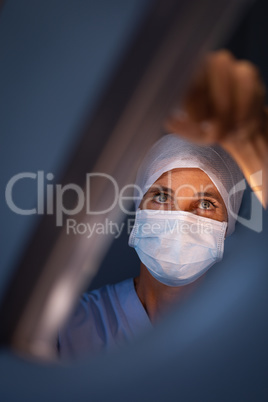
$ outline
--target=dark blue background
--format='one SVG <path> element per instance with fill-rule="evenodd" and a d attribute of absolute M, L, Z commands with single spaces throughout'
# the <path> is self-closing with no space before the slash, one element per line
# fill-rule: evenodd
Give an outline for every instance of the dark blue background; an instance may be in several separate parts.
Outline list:
<path fill-rule="evenodd" d="M 211 270 L 193 297 L 173 312 L 153 334 L 148 334 L 129 348 L 109 357 L 76 363 L 71 367 L 59 367 L 23 360 L 8 351 L 2 351 L 0 357 L 0 399 L 4 401 L 48 401 L 124 400 L 241 401 L 264 401 L 268 399 L 268 378 L 267 261 L 267 213 L 264 214 L 264 232 L 257 234 L 239 225 L 235 234 L 227 241 L 224 261 Z M 88 117 L 144 14 L 148 0 L 103 0 L 93 1 L 77 0 L 17 1 L 7 0 L 4 5 L 0 17 L 0 83 L 1 181 L 2 189 L 15 173 L 44 171 L 54 173 L 56 183 L 65 160 L 71 152 L 82 121 Z M 247 14 L 227 45 L 238 57 L 250 59 L 258 65 L 264 78 L 268 83 L 267 3 L 263 0 L 257 2 Z M 0 295 L 21 253 L 38 220 L 34 217 L 16 215 L 9 210 L 2 197 Z M 94 287 L 131 276 L 138 270 L 138 261 L 133 250 L 127 247 L 127 236 L 115 241 L 92 285 Z M 36 200 L 36 188 L 30 185 L 17 188 L 18 203 L 26 208 L 34 207 Z"/>

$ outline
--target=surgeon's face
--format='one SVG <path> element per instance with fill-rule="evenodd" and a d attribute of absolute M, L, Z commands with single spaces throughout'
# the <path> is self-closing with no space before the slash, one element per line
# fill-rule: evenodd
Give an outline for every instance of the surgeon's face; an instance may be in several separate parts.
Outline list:
<path fill-rule="evenodd" d="M 215 220 L 227 222 L 228 218 L 227 211 L 223 200 L 216 187 L 207 175 L 201 170 L 197 168 L 178 168 L 164 173 L 151 187 L 144 196 L 140 205 L 141 209 L 165 210 L 180 211 L 185 211 Z"/>

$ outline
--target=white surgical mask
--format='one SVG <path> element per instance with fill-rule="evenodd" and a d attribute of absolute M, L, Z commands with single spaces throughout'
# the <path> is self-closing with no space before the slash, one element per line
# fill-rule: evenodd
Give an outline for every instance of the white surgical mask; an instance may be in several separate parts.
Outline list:
<path fill-rule="evenodd" d="M 221 222 L 183 211 L 138 210 L 136 214 L 136 220 L 129 239 L 129 245 L 135 248 L 142 262 L 156 279 L 165 285 L 174 286 L 184 285 L 192 282 L 198 278 L 214 264 L 222 259 L 224 247 L 224 239 L 227 226 L 227 222 Z"/>

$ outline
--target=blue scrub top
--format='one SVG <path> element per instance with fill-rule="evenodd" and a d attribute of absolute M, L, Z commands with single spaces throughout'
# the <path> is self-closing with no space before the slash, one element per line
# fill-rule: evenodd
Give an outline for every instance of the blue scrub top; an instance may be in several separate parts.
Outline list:
<path fill-rule="evenodd" d="M 80 300 L 77 308 L 65 327 L 59 334 L 58 347 L 60 358 L 65 359 L 72 359 L 104 350 L 112 349 L 116 346 L 132 339 L 143 331 L 153 327 L 148 316 L 136 293 L 133 278 L 132 278 L 113 285 L 107 285 L 99 289 L 83 295 Z"/>

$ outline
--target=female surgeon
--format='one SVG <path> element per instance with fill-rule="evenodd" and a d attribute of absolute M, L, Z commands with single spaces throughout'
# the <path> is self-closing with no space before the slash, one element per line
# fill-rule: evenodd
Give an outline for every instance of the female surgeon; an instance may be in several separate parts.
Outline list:
<path fill-rule="evenodd" d="M 233 233 L 243 194 L 239 185 L 243 179 L 242 171 L 246 177 L 257 169 L 263 169 L 267 159 L 267 120 L 264 108 L 264 90 L 254 66 L 246 62 L 237 62 L 229 53 L 222 51 L 208 57 L 199 76 L 187 93 L 182 111 L 176 112 L 170 117 L 167 124 L 170 129 L 187 137 L 191 142 L 174 134 L 164 136 L 149 150 L 138 172 L 136 183 L 136 218 L 129 240 L 129 245 L 135 248 L 141 261 L 140 276 L 112 285 L 108 285 L 84 295 L 81 299 L 77 309 L 64 329 L 59 333 L 58 348 L 61 358 L 68 359 L 103 350 L 111 349 L 125 341 L 131 340 L 141 332 L 152 327 L 171 305 L 189 294 L 198 283 L 204 273 L 223 257 L 225 237 Z"/>

